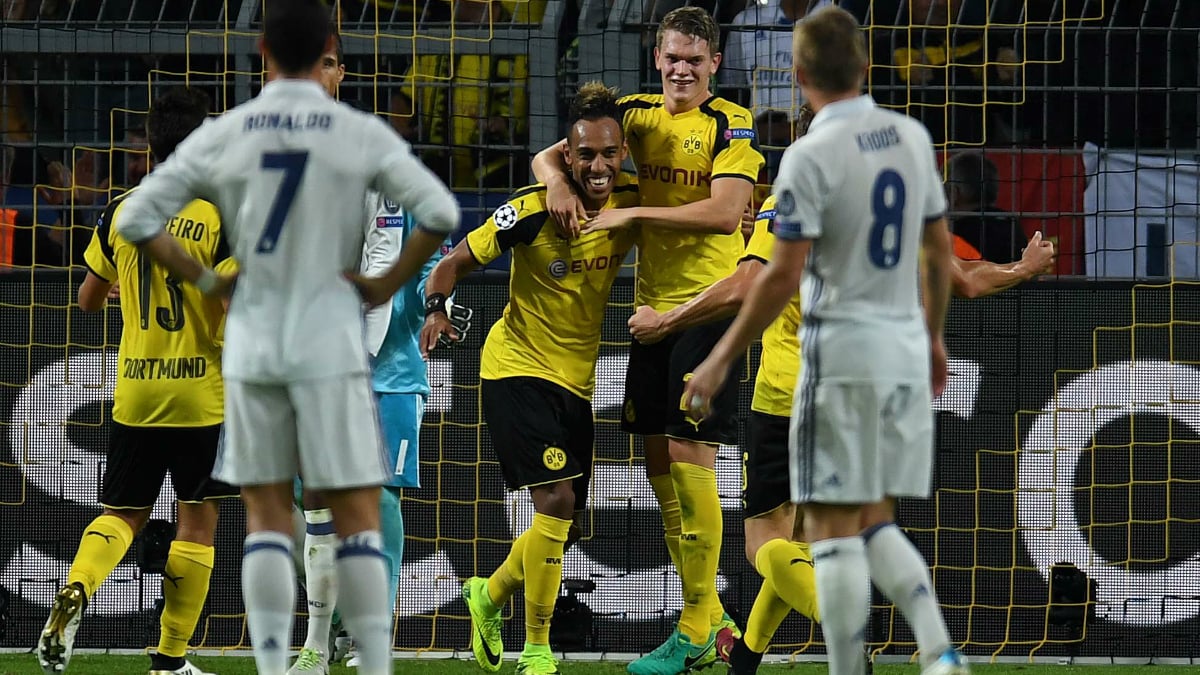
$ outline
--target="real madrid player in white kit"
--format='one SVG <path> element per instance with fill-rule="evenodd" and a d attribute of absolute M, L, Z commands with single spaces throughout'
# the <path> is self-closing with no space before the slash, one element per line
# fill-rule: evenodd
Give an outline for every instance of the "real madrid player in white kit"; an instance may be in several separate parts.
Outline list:
<path fill-rule="evenodd" d="M 831 674 L 844 675 L 863 672 L 863 638 L 869 610 L 871 580 L 897 605 L 914 630 L 926 673 L 966 673 L 967 663 L 950 642 L 924 559 L 893 522 L 895 497 L 928 497 L 932 462 L 932 396 L 943 389 L 947 374 L 942 332 L 948 300 L 952 249 L 944 216 L 946 205 L 928 131 L 911 118 L 878 108 L 869 96 L 860 95 L 867 67 L 865 47 L 856 20 L 846 11 L 830 6 L 797 23 L 793 47 L 795 76 L 817 113 L 807 134 L 786 150 L 773 192 L 776 197 L 776 249 L 731 327 L 688 382 L 683 402 L 700 418 L 723 383 L 730 364 L 787 304 L 799 283 L 802 295 L 802 370 L 794 401 L 790 437 L 792 498 L 804 507 Z M 918 270 L 921 255 L 927 264 L 925 306 L 922 314 Z"/>
<path fill-rule="evenodd" d="M 202 266 L 182 250 L 161 225 L 185 203 L 198 196 L 213 202 L 226 220 L 240 270 L 227 321 L 224 360 L 226 384 L 226 436 L 213 475 L 242 487 L 248 527 L 242 571 L 243 594 L 259 674 L 280 675 L 286 672 L 296 589 L 292 559 L 291 480 L 299 473 L 308 488 L 322 491 L 342 543 L 338 552 L 339 606 L 345 623 L 358 642 L 363 675 L 391 674 L 391 616 L 379 523 L 379 486 L 387 480 L 363 335 L 362 304 L 383 304 L 421 267 L 459 223 L 459 210 L 449 190 L 413 156 L 410 147 L 379 119 L 334 102 L 320 85 L 321 56 L 333 47 L 328 10 L 319 0 L 271 0 L 266 7 L 261 50 L 272 78 L 257 98 L 200 127 L 127 201 L 120 233 L 179 276 L 210 293 L 228 292 L 233 280 Z M 368 279 L 346 272 L 358 269 L 364 240 L 365 194 L 375 189 L 411 212 L 422 228 L 410 235 L 397 262 L 382 277 Z"/>

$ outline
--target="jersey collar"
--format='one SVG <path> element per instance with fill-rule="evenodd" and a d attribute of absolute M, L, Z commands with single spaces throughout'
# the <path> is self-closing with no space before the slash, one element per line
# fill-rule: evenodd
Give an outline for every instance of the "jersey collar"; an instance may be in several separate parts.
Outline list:
<path fill-rule="evenodd" d="M 263 86 L 259 95 L 264 94 L 280 92 L 303 92 L 316 93 L 328 97 L 323 87 L 318 83 L 312 80 L 304 79 L 298 79 L 282 78 L 270 81 Z"/>
<path fill-rule="evenodd" d="M 876 105 L 872 97 L 868 93 L 855 98 L 843 100 L 828 104 L 816 114 L 809 128 L 810 132 L 826 121 L 826 120 L 855 115 L 873 109 Z"/>

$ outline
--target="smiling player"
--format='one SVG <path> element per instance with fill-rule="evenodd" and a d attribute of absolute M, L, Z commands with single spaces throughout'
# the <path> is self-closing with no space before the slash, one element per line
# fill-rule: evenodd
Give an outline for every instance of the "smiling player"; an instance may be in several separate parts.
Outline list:
<path fill-rule="evenodd" d="M 478 664 L 492 673 L 501 667 L 500 609 L 520 586 L 525 585 L 526 642 L 516 672 L 529 675 L 553 675 L 559 671 L 549 646 L 549 629 L 562 573 L 562 557 L 574 514 L 585 506 L 592 465 L 594 431 L 591 401 L 603 319 L 610 289 L 625 255 L 633 244 L 634 231 L 596 232 L 570 240 L 559 236 L 548 216 L 545 185 L 536 185 L 516 191 L 481 227 L 473 231 L 436 266 L 426 284 L 426 321 L 421 340 L 426 352 L 444 335 L 458 337 L 445 313 L 445 302 L 459 278 L 513 250 L 509 303 L 487 337 L 481 359 L 482 408 L 507 487 L 514 490 L 528 487 L 536 510 L 530 529 L 517 538 L 507 559 L 488 579 L 471 577 L 462 588 L 472 619 L 472 647 Z M 590 212 L 638 203 L 636 181 L 619 170 L 626 152 L 614 90 L 594 81 L 581 86 L 572 107 L 567 153 L 572 182 Z"/>
<path fill-rule="evenodd" d="M 692 6 L 669 11 L 659 26 L 654 54 L 664 94 L 637 94 L 620 99 L 623 125 L 639 174 L 640 206 L 601 212 L 582 226 L 583 233 L 641 225 L 636 303 L 663 313 L 688 301 L 735 270 L 744 248 L 739 224 L 764 161 L 756 142 L 751 112 L 709 92 L 709 84 L 720 63 L 718 26 L 707 12 Z M 633 675 L 672 675 L 710 664 L 715 658 L 715 636 L 722 627 L 733 627 L 717 597 L 715 581 L 723 527 L 714 471 L 717 445 L 736 443 L 737 388 L 730 388 L 716 402 L 714 413 L 695 424 L 679 406 L 685 375 L 704 359 L 730 322 L 726 319 L 694 327 L 653 344 L 632 342 L 626 379 L 622 428 L 644 437 L 647 474 L 661 509 L 667 546 L 681 578 L 684 604 L 677 629 L 660 647 L 628 667 Z M 547 183 L 547 204 L 565 232 L 579 231 L 578 218 L 587 216 L 577 203 L 561 157 L 562 143 L 540 153 L 534 162 L 535 175 Z"/>

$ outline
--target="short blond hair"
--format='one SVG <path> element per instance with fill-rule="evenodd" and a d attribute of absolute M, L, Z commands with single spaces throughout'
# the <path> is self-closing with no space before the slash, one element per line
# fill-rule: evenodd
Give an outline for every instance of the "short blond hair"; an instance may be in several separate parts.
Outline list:
<path fill-rule="evenodd" d="M 694 39 L 702 39 L 706 41 L 711 55 L 717 55 L 719 48 L 720 33 L 718 25 L 711 15 L 703 8 L 692 6 L 683 6 L 675 9 L 667 13 L 661 21 L 656 34 L 656 47 L 661 48 L 664 35 L 667 31 L 675 31 Z"/>
<path fill-rule="evenodd" d="M 858 22 L 852 14 L 837 6 L 828 6 L 811 14 L 795 24 L 793 40 L 793 59 L 795 68 L 804 69 L 810 87 L 824 92 L 839 93 L 860 89 L 868 60 L 865 42 Z"/>

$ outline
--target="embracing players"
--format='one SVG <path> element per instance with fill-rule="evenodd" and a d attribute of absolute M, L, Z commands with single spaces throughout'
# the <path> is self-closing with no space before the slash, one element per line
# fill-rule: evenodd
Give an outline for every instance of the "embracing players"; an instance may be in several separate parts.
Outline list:
<path fill-rule="evenodd" d="M 472 270 L 512 250 L 509 303 L 487 337 L 481 359 L 482 408 L 506 485 L 511 489 L 529 488 L 535 511 L 531 528 L 517 538 L 507 559 L 488 579 L 470 578 L 462 588 L 472 620 L 472 646 L 477 662 L 492 673 L 501 667 L 500 609 L 523 584 L 525 599 L 526 641 L 516 672 L 529 675 L 553 675 L 559 671 L 549 646 L 549 631 L 562 574 L 562 560 L 574 514 L 585 508 L 592 467 L 594 431 L 591 401 L 602 325 L 610 289 L 636 231 L 594 232 L 572 239 L 562 238 L 549 218 L 546 185 L 535 185 L 517 191 L 481 227 L 473 231 L 436 266 L 426 285 L 426 321 L 421 342 L 428 351 L 442 335 L 458 336 L 446 315 L 445 303 L 456 282 Z M 571 108 L 566 154 L 572 184 L 588 212 L 601 212 L 638 203 L 637 184 L 619 169 L 627 153 L 614 91 L 594 82 L 582 85 Z"/>
<path fill-rule="evenodd" d="M 709 93 L 709 84 L 720 63 L 718 28 L 709 13 L 694 6 L 669 11 L 659 26 L 654 54 L 665 94 L 627 96 L 620 100 L 624 130 L 639 174 L 640 206 L 606 211 L 591 217 L 577 204 L 562 159 L 563 143 L 542 151 L 534 161 L 535 175 L 548 185 L 547 202 L 565 233 L 617 230 L 640 225 L 636 303 L 662 312 L 684 303 L 735 270 L 744 248 L 739 224 L 764 161 L 756 143 L 752 116 L 748 110 Z M 693 420 L 680 405 L 685 376 L 704 358 L 728 325 L 728 319 L 694 327 L 653 344 L 632 343 L 626 376 L 623 429 L 644 437 L 647 474 L 661 509 L 667 545 L 682 581 L 684 605 L 677 630 L 656 650 L 628 666 L 633 675 L 673 675 L 711 663 L 715 658 L 715 636 L 722 627 L 734 627 L 717 598 L 715 582 L 722 537 L 722 514 L 716 487 L 715 458 L 718 445 L 736 443 L 737 392 L 729 388 L 716 402 L 714 412 L 702 421 Z"/>

